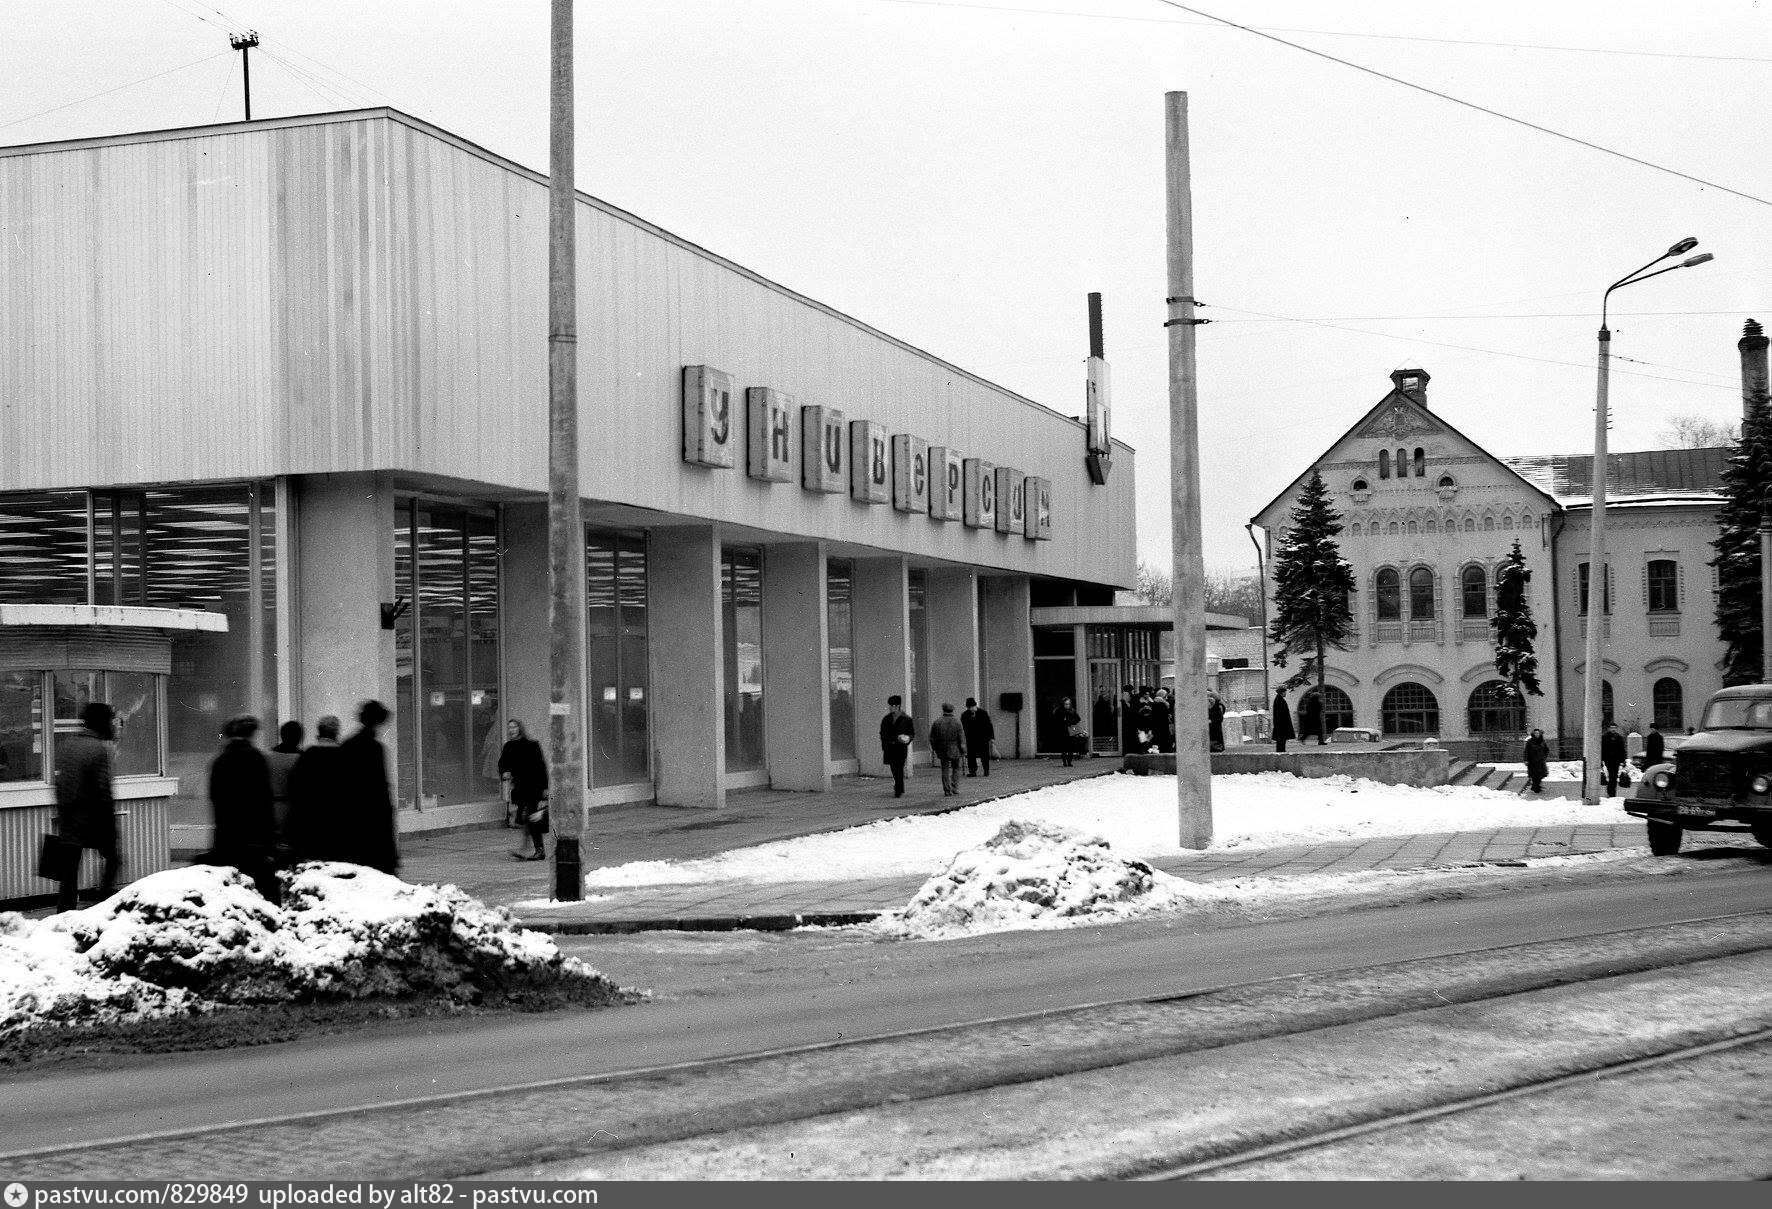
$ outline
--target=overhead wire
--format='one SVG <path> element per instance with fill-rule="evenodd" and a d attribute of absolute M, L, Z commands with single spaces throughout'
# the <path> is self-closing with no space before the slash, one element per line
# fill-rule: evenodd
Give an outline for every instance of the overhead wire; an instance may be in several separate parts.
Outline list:
<path fill-rule="evenodd" d="M 182 71 L 210 62 L 231 52 L 221 51 L 187 63 L 171 68 L 40 111 L 0 123 L 0 130 L 46 116 Z"/>

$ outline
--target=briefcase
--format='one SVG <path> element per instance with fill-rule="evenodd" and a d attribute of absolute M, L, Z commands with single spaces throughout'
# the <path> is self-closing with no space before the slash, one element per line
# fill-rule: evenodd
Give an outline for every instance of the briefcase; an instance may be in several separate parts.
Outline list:
<path fill-rule="evenodd" d="M 83 850 L 80 845 L 55 833 L 47 833 L 42 836 L 37 871 L 38 878 L 59 882 L 74 874 L 78 868 Z"/>

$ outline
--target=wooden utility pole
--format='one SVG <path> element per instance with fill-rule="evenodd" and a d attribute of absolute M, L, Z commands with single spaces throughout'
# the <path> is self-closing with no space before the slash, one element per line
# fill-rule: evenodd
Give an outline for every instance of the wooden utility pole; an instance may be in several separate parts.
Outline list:
<path fill-rule="evenodd" d="M 252 117 L 251 111 L 250 90 L 249 49 L 259 45 L 259 38 L 255 31 L 248 31 L 242 34 L 230 35 L 230 46 L 241 53 L 242 61 L 245 120 L 250 121 Z"/>
<path fill-rule="evenodd" d="M 1192 849 L 1206 849 L 1212 838 L 1211 775 L 1207 718 L 1203 546 L 1199 476 L 1197 395 L 1193 269 L 1193 248 L 1186 92 L 1166 93 L 1167 279 L 1171 481 L 1172 569 L 1175 661 L 1173 715 L 1180 846 Z"/>
<path fill-rule="evenodd" d="M 580 499 L 577 407 L 573 51 L 573 0 L 553 0 L 551 30 L 548 365 L 549 369 L 549 498 L 548 521 L 550 612 L 550 828 L 554 835 L 554 898 L 578 902 L 583 896 L 580 840 L 584 829 L 585 553 Z"/>

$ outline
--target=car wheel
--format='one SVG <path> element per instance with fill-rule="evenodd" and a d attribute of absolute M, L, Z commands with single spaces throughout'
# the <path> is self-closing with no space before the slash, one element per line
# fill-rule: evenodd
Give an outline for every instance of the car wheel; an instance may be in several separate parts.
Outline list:
<path fill-rule="evenodd" d="M 1670 856 L 1679 853 L 1683 838 L 1683 829 L 1663 823 L 1649 822 L 1647 826 L 1648 842 L 1652 853 L 1657 856 Z"/>
<path fill-rule="evenodd" d="M 1772 848 L 1772 823 L 1757 823 L 1752 825 L 1752 833 L 1756 841 L 1763 846 Z"/>

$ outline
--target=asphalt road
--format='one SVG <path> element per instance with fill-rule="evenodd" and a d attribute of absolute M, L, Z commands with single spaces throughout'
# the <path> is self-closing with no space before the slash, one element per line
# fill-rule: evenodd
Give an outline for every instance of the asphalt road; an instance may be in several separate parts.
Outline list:
<path fill-rule="evenodd" d="M 658 986 L 664 997 L 653 1003 L 589 1013 L 399 1023 L 343 1035 L 226 1052 L 108 1059 L 76 1067 L 49 1067 L 12 1075 L 0 1111 L 0 1150 L 21 1150 L 529 1083 L 1129 998 L 1163 996 L 1299 973 L 1360 966 L 1761 909 L 1769 902 L 1769 870 L 1758 860 L 1692 868 L 1676 876 L 1617 878 L 1242 926 L 1185 919 L 1043 933 L 1015 933 L 934 944 L 866 942 L 846 933 L 727 937 L 728 960 L 683 962 L 682 939 L 663 935 L 573 946 L 622 983 Z"/>

